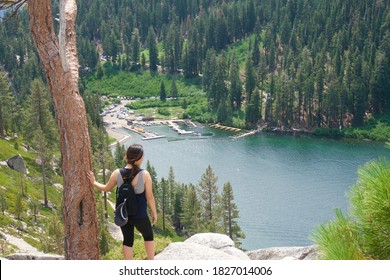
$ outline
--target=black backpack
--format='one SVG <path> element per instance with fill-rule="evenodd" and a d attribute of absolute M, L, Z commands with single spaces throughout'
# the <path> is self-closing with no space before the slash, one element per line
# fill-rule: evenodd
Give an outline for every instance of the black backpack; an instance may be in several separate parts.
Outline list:
<path fill-rule="evenodd" d="M 137 213 L 138 203 L 137 196 L 132 185 L 131 184 L 132 181 L 138 173 L 132 176 L 130 176 L 128 170 L 131 174 L 131 171 L 124 168 L 122 168 L 119 170 L 123 180 L 123 184 L 116 189 L 116 204 L 115 208 L 117 209 L 119 205 L 125 201 L 128 216 L 132 216 L 136 214 Z M 141 168 L 141 170 L 139 172 L 143 170 Z"/>

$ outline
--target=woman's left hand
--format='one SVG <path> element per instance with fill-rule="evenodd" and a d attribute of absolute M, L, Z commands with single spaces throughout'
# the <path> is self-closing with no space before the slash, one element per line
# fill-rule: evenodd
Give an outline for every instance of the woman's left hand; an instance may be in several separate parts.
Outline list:
<path fill-rule="evenodd" d="M 157 223 L 157 213 L 153 212 L 155 213 L 152 212 L 152 217 L 153 225 Z"/>

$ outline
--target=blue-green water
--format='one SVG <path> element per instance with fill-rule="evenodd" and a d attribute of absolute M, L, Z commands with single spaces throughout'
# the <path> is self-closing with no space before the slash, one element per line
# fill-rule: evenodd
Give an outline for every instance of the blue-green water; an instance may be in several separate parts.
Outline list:
<path fill-rule="evenodd" d="M 243 248 L 249 250 L 280 246 L 306 246 L 314 243 L 310 240 L 310 235 L 315 227 L 334 218 L 334 208 L 340 208 L 345 212 L 348 208 L 348 200 L 346 195 L 356 181 L 358 168 L 367 162 L 382 156 L 390 158 L 390 150 L 380 143 L 323 139 L 304 136 L 273 135 L 264 133 L 236 140 L 229 139 L 231 133 L 207 127 L 192 129 L 202 133 L 211 131 L 214 136 L 207 139 L 189 140 L 197 138 L 193 136 L 180 137 L 166 125 L 147 128 L 169 137 L 144 142 L 139 135 L 131 133 L 132 137 L 124 146 L 140 142 L 145 148 L 145 159 L 150 161 L 157 171 L 159 178 L 168 176 L 169 166 L 173 167 L 177 182 L 197 184 L 208 165 L 212 167 L 218 178 L 217 184 L 221 192 L 224 184 L 228 181 L 232 183 L 235 199 L 240 215 L 238 222 L 246 236 L 242 243 Z M 170 141 L 178 138 L 187 138 L 182 141 Z"/>

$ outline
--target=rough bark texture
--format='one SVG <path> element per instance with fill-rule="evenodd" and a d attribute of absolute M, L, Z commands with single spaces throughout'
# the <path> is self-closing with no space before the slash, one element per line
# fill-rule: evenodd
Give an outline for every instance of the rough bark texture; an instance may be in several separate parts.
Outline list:
<path fill-rule="evenodd" d="M 61 40 L 57 40 L 54 30 L 51 4 L 49 0 L 28 0 L 28 7 L 31 31 L 46 75 L 49 89 L 53 100 L 60 139 L 62 160 L 62 171 L 64 183 L 63 211 L 65 222 L 65 259 L 100 259 L 95 199 L 93 190 L 88 181 L 86 175 L 87 171 L 91 170 L 91 149 L 84 103 L 78 91 L 78 63 L 75 31 L 74 27 L 77 13 L 76 0 L 61 0 L 60 6 Z"/>

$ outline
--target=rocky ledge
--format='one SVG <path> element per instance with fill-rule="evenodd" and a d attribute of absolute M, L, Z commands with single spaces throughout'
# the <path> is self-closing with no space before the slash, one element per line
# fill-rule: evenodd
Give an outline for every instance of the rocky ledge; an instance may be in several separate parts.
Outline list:
<path fill-rule="evenodd" d="M 24 253 L 14 253 L 16 254 L 7 255 L 5 258 L 5 259 L 10 260 L 62 260 L 65 258 L 64 257 L 59 255 L 51 254 Z"/>
<path fill-rule="evenodd" d="M 214 233 L 202 233 L 194 235 L 183 242 L 175 242 L 170 244 L 160 253 L 155 256 L 155 260 L 314 260 L 319 258 L 318 252 L 315 246 L 301 247 L 279 247 L 256 250 L 245 252 L 235 247 L 233 240 L 226 235 Z M 62 260 L 64 256 L 35 253 L 17 253 L 4 257 L 10 260 Z"/>
<path fill-rule="evenodd" d="M 314 260 L 319 258 L 318 253 L 315 246 L 301 247 L 279 247 L 263 249 L 245 252 L 235 247 L 233 241 L 227 235 L 212 233 L 201 233 L 193 236 L 183 242 L 178 242 L 172 243 L 163 250 L 160 254 L 156 255 L 156 260 Z"/>
<path fill-rule="evenodd" d="M 255 250 L 246 252 L 251 260 L 315 260 L 320 258 L 318 251 L 314 245 L 313 246 L 301 247 L 277 247 L 262 249 Z"/>

